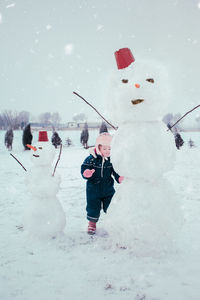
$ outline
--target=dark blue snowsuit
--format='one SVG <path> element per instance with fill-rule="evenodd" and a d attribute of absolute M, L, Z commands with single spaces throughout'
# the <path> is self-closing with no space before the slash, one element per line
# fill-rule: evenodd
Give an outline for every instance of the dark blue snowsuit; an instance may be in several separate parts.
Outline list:
<path fill-rule="evenodd" d="M 114 171 L 111 161 L 110 163 L 110 157 L 104 159 L 102 156 L 95 153 L 94 155 L 89 155 L 84 161 L 81 167 L 81 173 L 83 178 L 88 180 L 87 181 L 86 191 L 87 203 L 86 209 L 87 213 L 87 219 L 93 222 L 97 222 L 99 218 L 101 209 L 106 213 L 108 207 L 115 192 L 114 185 L 114 180 L 111 174 L 119 184 L 118 180 L 120 176 Z M 92 176 L 93 177 L 88 178 L 84 177 L 83 172 L 87 169 L 95 169 L 95 171 Z"/>

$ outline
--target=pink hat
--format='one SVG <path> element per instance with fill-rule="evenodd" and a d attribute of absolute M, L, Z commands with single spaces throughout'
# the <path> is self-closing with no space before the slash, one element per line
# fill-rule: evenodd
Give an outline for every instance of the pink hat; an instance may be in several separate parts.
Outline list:
<path fill-rule="evenodd" d="M 95 146 L 97 154 L 100 154 L 99 147 L 98 148 L 99 145 L 110 146 L 112 138 L 112 137 L 108 132 L 104 132 L 102 133 L 97 137 Z"/>
<path fill-rule="evenodd" d="M 127 67 L 133 62 L 135 61 L 135 60 L 131 51 L 129 48 L 123 48 L 119 49 L 119 50 L 115 52 L 115 56 L 118 68 L 119 69 L 123 69 Z"/>

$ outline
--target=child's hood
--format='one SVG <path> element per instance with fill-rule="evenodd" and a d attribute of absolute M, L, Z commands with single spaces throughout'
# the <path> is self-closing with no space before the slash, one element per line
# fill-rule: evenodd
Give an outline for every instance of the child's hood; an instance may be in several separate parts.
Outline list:
<path fill-rule="evenodd" d="M 102 157 L 103 156 L 99 153 L 97 153 L 96 147 L 92 147 L 91 149 L 90 147 L 89 154 L 90 154 L 95 158 L 97 158 L 97 155 L 101 155 L 100 156 L 106 160 L 108 160 L 108 158 L 106 157 Z"/>
<path fill-rule="evenodd" d="M 97 137 L 95 146 L 96 150 L 96 153 L 100 155 L 101 155 L 100 151 L 99 150 L 99 145 L 101 145 L 110 146 L 112 138 L 112 137 L 108 132 L 104 132 L 102 133 Z"/>

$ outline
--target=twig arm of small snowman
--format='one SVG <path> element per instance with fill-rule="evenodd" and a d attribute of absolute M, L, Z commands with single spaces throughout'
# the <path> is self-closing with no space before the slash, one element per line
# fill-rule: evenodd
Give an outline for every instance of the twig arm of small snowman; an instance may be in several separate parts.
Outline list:
<path fill-rule="evenodd" d="M 92 105 L 85 99 L 80 95 L 78 93 L 74 92 L 73 93 L 79 97 L 84 101 L 91 107 L 95 110 L 97 114 L 99 114 L 100 117 L 114 129 L 117 130 L 117 127 L 114 126 L 101 115 L 96 108 Z"/>
<path fill-rule="evenodd" d="M 190 113 L 197 108 L 200 107 L 200 105 L 198 105 L 192 109 L 184 114 L 181 118 L 176 121 L 171 127 L 169 124 L 169 127 L 167 131 L 171 130 L 172 126 L 173 127 L 180 121 L 188 114 Z"/>
<path fill-rule="evenodd" d="M 14 155 L 10 153 L 10 154 L 22 167 L 26 172 L 27 170 L 26 169 L 23 165 Z"/>
<path fill-rule="evenodd" d="M 59 155 L 55 165 L 54 170 L 52 176 L 54 176 L 57 166 L 61 156 L 62 149 L 62 145 L 61 143 L 60 148 Z"/>

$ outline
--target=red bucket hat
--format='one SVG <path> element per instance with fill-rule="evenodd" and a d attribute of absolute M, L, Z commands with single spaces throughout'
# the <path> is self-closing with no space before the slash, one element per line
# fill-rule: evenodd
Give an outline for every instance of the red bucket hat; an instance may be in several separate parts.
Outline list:
<path fill-rule="evenodd" d="M 39 135 L 38 142 L 48 142 L 48 136 L 47 131 L 39 131 Z"/>
<path fill-rule="evenodd" d="M 127 67 L 133 62 L 135 61 L 135 60 L 131 51 L 129 48 L 123 48 L 119 49 L 119 50 L 115 52 L 115 56 L 118 68 L 119 69 L 123 69 Z"/>

